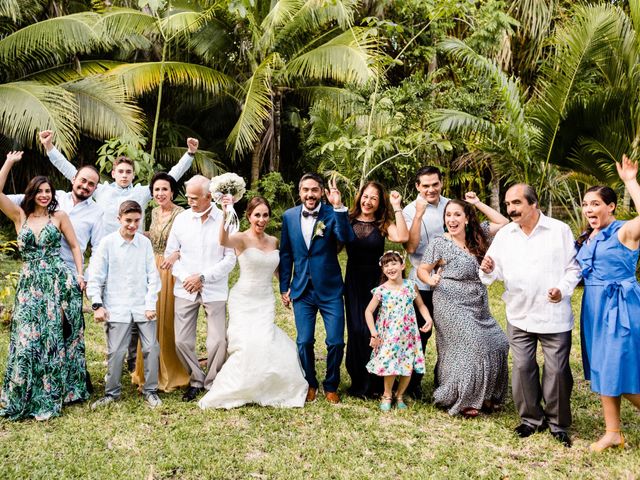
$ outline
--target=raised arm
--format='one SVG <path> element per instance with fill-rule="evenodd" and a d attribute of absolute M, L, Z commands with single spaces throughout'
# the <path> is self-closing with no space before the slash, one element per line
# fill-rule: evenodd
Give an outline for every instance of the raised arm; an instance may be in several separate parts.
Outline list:
<path fill-rule="evenodd" d="M 419 196 L 416 202 L 416 210 L 413 218 L 409 218 L 405 217 L 406 222 L 410 224 L 409 231 L 409 240 L 404 244 L 405 250 L 410 254 L 414 254 L 419 245 L 421 236 L 422 220 L 428 204 L 426 200 Z"/>
<path fill-rule="evenodd" d="M 16 226 L 17 230 L 21 224 L 24 214 L 21 208 L 9 199 L 9 197 L 2 192 L 10 171 L 14 164 L 22 159 L 23 151 L 12 151 L 7 154 L 6 160 L 0 170 L 0 184 L 3 188 L 0 188 L 0 209 Z"/>
<path fill-rule="evenodd" d="M 486 216 L 490 223 L 489 231 L 492 236 L 503 227 L 509 223 L 509 219 L 494 209 L 480 201 L 475 192 L 467 192 L 465 195 L 465 200 Z"/>
<path fill-rule="evenodd" d="M 50 161 L 54 167 L 60 171 L 69 181 L 72 181 L 77 172 L 76 167 L 67 160 L 62 153 L 55 148 L 53 144 L 53 131 L 49 130 L 46 130 L 39 133 L 40 140 L 46 151 Z"/>
<path fill-rule="evenodd" d="M 219 242 L 222 246 L 235 249 L 240 254 L 246 247 L 244 240 L 244 235 L 240 232 L 229 234 L 229 231 L 225 227 L 225 223 L 228 214 L 225 207 L 230 204 L 233 205 L 233 200 L 230 195 L 224 195 L 222 201 L 223 221 L 221 222 L 219 236 Z"/>
<path fill-rule="evenodd" d="M 401 203 L 401 197 L 398 191 L 391 191 L 389 195 L 390 201 L 393 211 L 394 222 L 388 226 L 388 239 L 393 242 L 405 244 L 409 239 L 409 230 L 403 214 Z"/>
<path fill-rule="evenodd" d="M 637 181 L 638 167 L 637 161 L 633 161 L 624 154 L 621 162 L 616 162 L 617 171 L 620 178 L 623 182 L 633 201 L 636 211 L 640 213 L 640 186 Z M 627 222 L 619 229 L 619 240 L 627 247 L 632 250 L 637 249 L 640 243 L 640 216 L 636 216 L 634 219 Z"/>
<path fill-rule="evenodd" d="M 187 143 L 188 151 L 184 154 L 176 165 L 172 167 L 168 174 L 174 178 L 175 180 L 179 180 L 190 168 L 197 152 L 199 144 L 198 140 L 194 138 L 187 138 Z"/>

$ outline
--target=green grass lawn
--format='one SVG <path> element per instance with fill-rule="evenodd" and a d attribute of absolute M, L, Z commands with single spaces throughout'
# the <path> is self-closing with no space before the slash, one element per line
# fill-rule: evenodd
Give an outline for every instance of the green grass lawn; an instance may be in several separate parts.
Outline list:
<path fill-rule="evenodd" d="M 161 395 L 164 405 L 151 411 L 124 375 L 123 400 L 100 411 L 91 411 L 87 403 L 66 408 L 62 417 L 41 423 L 34 421 L 12 422 L 0 419 L 0 478 L 137 478 L 141 479 L 182 478 L 188 479 L 221 478 L 295 479 L 300 478 L 416 478 L 640 478 L 640 415 L 625 402 L 623 406 L 624 430 L 630 449 L 596 455 L 588 452 L 588 446 L 604 429 L 597 397 L 582 378 L 578 328 L 575 329 L 571 363 L 576 382 L 572 399 L 574 448 L 565 449 L 547 433 L 537 434 L 525 440 L 517 439 L 512 429 L 520 423 L 510 397 L 501 413 L 469 420 L 450 416 L 426 402 L 411 403 L 407 412 L 380 413 L 376 402 L 343 397 L 343 403 L 333 406 L 321 399 L 305 408 L 284 410 L 252 406 L 226 411 L 201 411 L 196 404 L 180 402 L 181 392 Z M 103 393 L 106 349 L 102 328 L 87 315 L 87 347 L 88 365 L 96 390 L 91 402 Z M 432 340 L 428 346 L 427 371 L 423 386 L 427 395 L 432 391 L 435 348 Z M 491 288 L 491 308 L 504 329 L 504 307 L 500 298 L 500 286 Z M 323 343 L 323 326 L 318 321 L 316 351 L 319 373 L 324 371 L 326 350 Z M 294 326 L 292 313 L 279 306 L 277 323 L 294 338 Z M 4 372 L 8 340 L 8 326 L 0 328 L 0 370 Z M 198 347 L 204 355 L 204 330 L 200 329 Z M 348 387 L 348 377 L 343 368 L 341 391 Z M 577 315 L 581 290 L 573 296 Z M 10 269 L 11 264 L 2 259 L 2 271 Z"/>

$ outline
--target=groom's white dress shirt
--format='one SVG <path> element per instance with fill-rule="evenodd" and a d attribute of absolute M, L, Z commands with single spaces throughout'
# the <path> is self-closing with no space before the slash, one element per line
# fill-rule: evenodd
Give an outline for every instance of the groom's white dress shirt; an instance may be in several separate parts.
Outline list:
<path fill-rule="evenodd" d="M 202 302 L 226 301 L 228 294 L 228 275 L 234 267 L 236 259 L 233 249 L 222 247 L 219 243 L 220 227 L 223 221 L 223 214 L 212 202 L 210 211 L 206 220 L 202 222 L 201 215 L 190 209 L 180 213 L 176 216 L 169 235 L 165 252 L 165 257 L 176 251 L 180 251 L 180 258 L 173 266 L 172 274 L 177 280 L 174 287 L 174 296 L 191 301 L 195 301 L 198 294 L 186 292 L 182 284 L 187 277 L 194 274 L 204 275 L 204 283 L 201 293 Z"/>
<path fill-rule="evenodd" d="M 148 185 L 132 184 L 124 188 L 120 187 L 114 182 L 105 182 L 98 185 L 93 195 L 95 201 L 102 209 L 104 213 L 103 222 L 104 233 L 107 234 L 118 230 L 120 226 L 118 219 L 118 214 L 121 203 L 127 200 L 136 201 L 141 207 L 144 215 L 147 206 L 152 198 L 150 190 Z M 63 154 L 54 147 L 47 153 L 51 162 L 65 177 L 71 181 L 77 173 L 77 168 L 66 159 Z M 190 168 L 194 157 L 186 153 L 168 173 L 168 174 L 178 181 Z M 139 231 L 144 232 L 144 219 L 140 224 Z"/>
<path fill-rule="evenodd" d="M 302 213 L 301 214 L 301 226 L 302 234 L 306 245 L 309 249 L 313 234 L 313 228 L 318 218 L 314 218 L 312 215 L 306 216 Z M 321 206 L 320 202 L 315 209 L 308 213 L 319 212 Z M 301 211 L 302 212 L 308 211 L 303 207 Z"/>
<path fill-rule="evenodd" d="M 564 223 L 540 213 L 539 221 L 529 236 L 524 233 L 518 224 L 512 222 L 501 229 L 496 235 L 486 254 L 494 260 L 495 268 L 489 275 L 479 270 L 480 279 L 487 286 L 497 279 L 504 282 L 505 291 L 502 297 L 506 306 L 506 315 L 509 323 L 521 330 L 534 333 L 561 333 L 573 329 L 573 315 L 571 307 L 571 296 L 580 279 L 580 269 L 575 259 L 576 253 L 573 236 L 569 227 Z M 548 291 L 552 288 L 559 288 L 563 299 L 558 303 L 551 303 L 548 299 Z"/>

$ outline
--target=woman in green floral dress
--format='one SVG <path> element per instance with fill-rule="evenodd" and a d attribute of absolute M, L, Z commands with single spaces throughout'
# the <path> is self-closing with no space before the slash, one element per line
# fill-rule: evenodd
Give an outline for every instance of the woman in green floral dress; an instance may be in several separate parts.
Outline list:
<path fill-rule="evenodd" d="M 67 214 L 58 210 L 52 183 L 45 177 L 39 176 L 32 179 L 27 186 L 24 199 L 19 207 L 0 192 L 0 210 L 14 222 L 20 252 L 24 262 L 18 283 L 11 327 L 8 359 L 0 399 L 0 415 L 15 420 L 32 417 L 38 420 L 45 420 L 60 413 L 63 404 L 88 399 L 84 346 L 81 290 L 84 286 L 82 258 L 75 234 Z M 62 261 L 59 252 L 62 234 L 72 249 L 77 276 L 77 280 Z M 14 163 L 20 160 L 23 152 L 10 152 L 0 172 L 0 185 L 4 185 L 9 172 Z M 65 321 L 70 331 L 65 339 L 62 328 Z"/>

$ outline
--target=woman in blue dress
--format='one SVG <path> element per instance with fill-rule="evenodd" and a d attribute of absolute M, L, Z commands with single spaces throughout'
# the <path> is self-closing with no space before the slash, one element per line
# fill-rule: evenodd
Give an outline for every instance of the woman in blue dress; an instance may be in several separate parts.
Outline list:
<path fill-rule="evenodd" d="M 580 248 L 577 256 L 585 282 L 581 318 L 582 354 L 586 379 L 591 381 L 591 389 L 600 395 L 606 428 L 605 434 L 589 448 L 598 453 L 611 447 L 624 448 L 624 438 L 620 429 L 620 406 L 622 397 L 627 399 L 640 410 L 640 288 L 635 275 L 640 243 L 640 217 L 625 222 L 617 220 L 614 215 L 617 199 L 615 192 L 609 187 L 595 186 L 586 191 L 583 201 L 583 212 L 590 226 L 577 241 Z M 637 180 L 638 164 L 623 155 L 622 164 L 616 163 L 618 173 L 634 202 L 636 209 L 640 209 L 640 186 Z"/>

